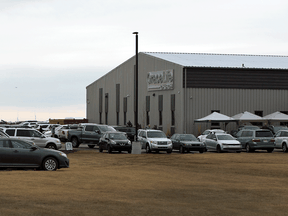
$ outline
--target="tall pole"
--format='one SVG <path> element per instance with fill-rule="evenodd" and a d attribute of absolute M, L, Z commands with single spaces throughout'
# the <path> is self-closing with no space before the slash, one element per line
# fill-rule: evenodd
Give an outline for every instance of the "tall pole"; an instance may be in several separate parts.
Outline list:
<path fill-rule="evenodd" d="M 136 136 L 135 140 L 137 143 L 138 139 L 137 137 L 138 127 L 138 32 L 133 32 L 134 35 L 135 33 L 136 39 L 136 52 L 135 59 L 136 57 L 135 79 L 135 124 Z"/>

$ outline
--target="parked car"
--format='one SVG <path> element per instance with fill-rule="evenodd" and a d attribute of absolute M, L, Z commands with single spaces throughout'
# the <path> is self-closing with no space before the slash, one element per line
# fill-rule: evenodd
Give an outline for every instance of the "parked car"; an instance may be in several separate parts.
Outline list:
<path fill-rule="evenodd" d="M 237 153 L 241 153 L 242 149 L 241 143 L 234 138 L 234 137 L 229 134 L 210 133 L 206 138 L 204 142 L 207 149 L 208 150 L 215 150 L 219 153 L 223 152 L 224 151 L 236 151 Z"/>
<path fill-rule="evenodd" d="M 4 138 L 0 137 L 0 167 L 8 168 L 11 167 L 35 168 L 40 168 L 46 170 L 50 170 L 50 171 L 62 168 L 69 168 L 69 160 L 66 154 L 62 152 L 54 150 L 40 148 L 32 144 L 25 141 L 14 138 Z"/>
<path fill-rule="evenodd" d="M 9 138 L 9 135 L 2 130 L 1 129 L 3 128 L 0 128 L 0 137 L 3 138 Z"/>
<path fill-rule="evenodd" d="M 170 139 L 171 139 L 173 147 L 173 149 L 179 150 L 180 153 L 183 153 L 193 151 L 199 151 L 199 153 L 203 153 L 205 149 L 205 147 L 204 143 L 199 141 L 193 134 L 173 134 Z"/>
<path fill-rule="evenodd" d="M 64 142 L 67 141 L 68 141 L 68 131 L 73 130 L 77 130 L 78 128 L 78 124 L 70 124 L 66 125 L 62 125 L 62 126 L 63 127 L 58 130 L 56 135 L 57 135 L 60 140 Z"/>
<path fill-rule="evenodd" d="M 256 150 L 267 150 L 269 153 L 273 151 L 275 146 L 274 142 L 275 142 L 273 135 L 271 131 L 267 129 L 259 129 L 257 130 L 243 130 L 239 131 L 236 135 L 237 139 L 241 144 L 243 149 L 244 148 L 245 148 L 247 152 L 252 152 Z"/>
<path fill-rule="evenodd" d="M 275 134 L 280 130 L 288 130 L 288 127 L 286 126 L 275 126 L 271 125 L 267 127 L 269 128 L 267 129 L 271 130 L 272 133 Z"/>
<path fill-rule="evenodd" d="M 112 127 L 118 131 L 123 132 L 125 132 L 126 133 L 128 138 L 131 142 L 134 141 L 134 138 L 136 134 L 136 130 L 135 127 L 130 127 L 118 126 L 114 126 Z"/>
<path fill-rule="evenodd" d="M 45 148 L 57 149 L 56 150 L 61 148 L 63 146 L 62 145 L 59 139 L 50 137 L 47 137 L 38 131 L 34 129 L 26 128 L 3 128 L 3 131 L 7 133 L 10 137 L 14 137 L 19 139 L 26 140 L 32 142 L 34 142 L 37 146 Z"/>
<path fill-rule="evenodd" d="M 107 125 L 103 125 L 90 123 L 82 123 L 84 124 L 79 124 L 79 128 L 76 130 L 69 130 L 68 133 L 68 141 L 73 143 L 72 144 L 73 148 L 78 148 L 81 143 L 86 144 L 88 144 L 89 148 L 94 148 L 94 146 L 99 144 L 99 141 L 102 136 L 105 132 L 111 131 L 115 132 L 116 130 L 112 127 Z"/>
<path fill-rule="evenodd" d="M 107 153 L 112 153 L 112 151 L 117 151 L 121 152 L 122 151 L 126 151 L 131 154 L 132 146 L 131 142 L 123 132 L 110 132 L 112 131 L 103 133 L 103 135 L 100 139 L 99 144 L 99 152 L 103 152 L 101 151 L 106 150 L 109 152 Z"/>
<path fill-rule="evenodd" d="M 284 151 L 282 152 L 287 152 L 288 140 L 288 130 L 279 130 L 275 135 L 274 137 L 275 141 L 275 148 L 277 149 L 281 149 Z"/>
<path fill-rule="evenodd" d="M 207 129 L 209 130 L 205 130 L 202 134 L 197 137 L 197 138 L 200 142 L 204 142 L 205 138 L 206 140 L 207 135 L 209 135 L 211 133 L 219 133 L 223 134 L 227 133 L 223 130 L 219 129 Z"/>
<path fill-rule="evenodd" d="M 160 151 L 166 151 L 167 153 L 171 153 L 172 151 L 172 141 L 166 137 L 165 133 L 159 130 L 148 129 L 146 130 L 141 129 L 139 130 L 138 131 L 138 141 L 142 144 L 142 148 L 145 148 L 147 153 L 149 153 L 153 151 L 159 152 Z"/>
<path fill-rule="evenodd" d="M 239 131 L 244 130 L 256 130 L 260 129 L 260 127 L 252 125 L 243 125 L 245 126 L 241 126 L 236 130 L 232 130 L 231 133 L 232 136 L 236 137 L 236 135 Z"/>

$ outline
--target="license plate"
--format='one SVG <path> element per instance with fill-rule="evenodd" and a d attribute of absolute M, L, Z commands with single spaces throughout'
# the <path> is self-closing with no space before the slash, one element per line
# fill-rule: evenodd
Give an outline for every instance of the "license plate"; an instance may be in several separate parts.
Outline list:
<path fill-rule="evenodd" d="M 268 142 L 268 140 L 263 140 L 263 142 Z"/>

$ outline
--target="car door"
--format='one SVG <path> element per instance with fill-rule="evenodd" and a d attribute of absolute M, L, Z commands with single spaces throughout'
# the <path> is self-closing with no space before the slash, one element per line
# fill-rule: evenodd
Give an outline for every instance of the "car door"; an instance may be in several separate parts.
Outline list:
<path fill-rule="evenodd" d="M 101 147 L 103 150 L 107 150 L 108 149 L 107 146 L 108 141 L 107 140 L 108 133 L 105 133 L 101 139 L 101 144 L 100 142 Z M 99 147 L 100 149 L 100 146 Z"/>
<path fill-rule="evenodd" d="M 207 149 L 211 149 L 212 147 L 212 134 L 208 134 L 210 135 L 207 135 L 206 139 L 204 141 L 205 144 Z"/>
<path fill-rule="evenodd" d="M 282 136 L 281 138 L 281 132 L 283 131 L 278 131 L 275 135 L 275 146 L 276 148 L 280 148 L 283 146 L 281 146 L 283 138 Z"/>
<path fill-rule="evenodd" d="M 216 135 L 214 134 L 211 135 L 210 143 L 211 149 L 216 150 L 217 148 L 217 144 L 218 144 Z"/>
<path fill-rule="evenodd" d="M 177 134 L 173 134 L 175 135 L 172 135 L 170 139 L 172 142 L 172 148 L 175 149 L 176 149 L 176 142 Z"/>
<path fill-rule="evenodd" d="M 246 143 L 247 143 L 252 139 L 253 135 L 253 131 L 249 130 L 251 131 L 247 130 L 249 131 L 242 130 L 244 131 L 240 131 L 237 133 L 237 137 L 236 141 L 237 139 L 241 144 L 243 149 L 244 147 L 245 149 Z"/>
<path fill-rule="evenodd" d="M 44 148 L 46 147 L 47 139 L 43 134 L 36 130 L 28 130 L 30 135 L 30 140 L 33 142 L 38 146 Z"/>
<path fill-rule="evenodd" d="M 11 157 L 10 155 L 8 163 L 12 164 L 16 167 L 37 167 L 41 165 L 41 157 L 39 154 L 39 150 L 32 150 L 31 148 L 33 145 L 21 140 L 11 140 L 12 152 Z"/>
<path fill-rule="evenodd" d="M 82 141 L 85 143 L 99 143 L 99 139 L 101 138 L 101 134 L 98 132 L 96 131 L 101 131 L 98 129 L 100 128 L 95 125 L 86 125 L 82 133 Z"/>
<path fill-rule="evenodd" d="M 0 139 L 0 165 L 1 167 L 10 166 L 12 165 L 11 161 L 12 161 L 11 157 L 13 157 L 13 151 L 11 143 L 9 139 Z"/>
<path fill-rule="evenodd" d="M 138 138 L 138 142 L 140 142 L 143 149 L 143 146 L 145 149 L 145 141 L 144 137 L 145 135 L 145 131 L 140 131 Z"/>

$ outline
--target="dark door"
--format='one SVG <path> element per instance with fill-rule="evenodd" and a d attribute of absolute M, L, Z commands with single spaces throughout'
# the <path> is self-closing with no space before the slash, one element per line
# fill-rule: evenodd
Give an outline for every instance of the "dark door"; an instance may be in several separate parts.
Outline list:
<path fill-rule="evenodd" d="M 12 148 L 11 154 L 9 157 L 7 162 L 10 164 L 13 164 L 13 166 L 18 167 L 37 167 L 41 165 L 41 157 L 37 148 L 37 150 L 33 150 L 31 149 L 32 145 L 21 140 L 11 140 Z"/>

